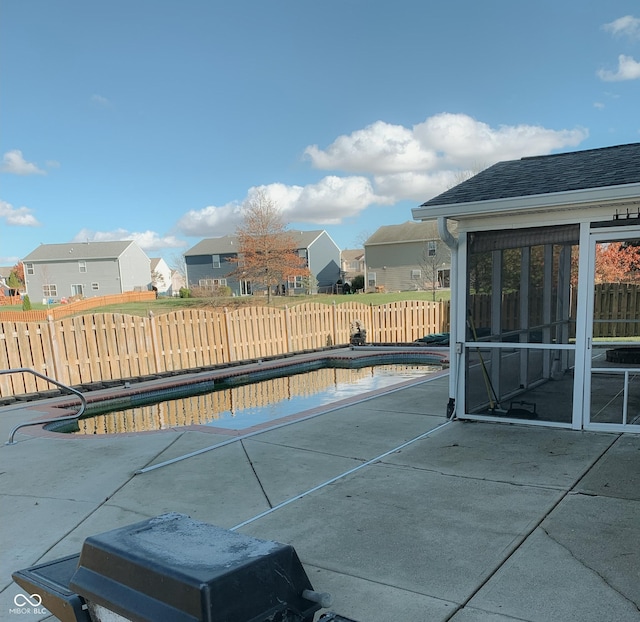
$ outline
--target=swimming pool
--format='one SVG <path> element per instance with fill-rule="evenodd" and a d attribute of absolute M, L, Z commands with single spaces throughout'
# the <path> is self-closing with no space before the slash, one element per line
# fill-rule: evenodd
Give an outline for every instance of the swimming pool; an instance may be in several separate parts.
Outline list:
<path fill-rule="evenodd" d="M 414 380 L 420 380 L 442 369 L 442 365 L 424 356 L 405 357 L 374 357 L 370 360 L 343 360 L 321 361 L 275 369 L 238 371 L 226 377 L 164 392 L 155 392 L 100 402 L 89 406 L 84 417 L 75 424 L 69 423 L 47 427 L 51 430 L 82 435 L 95 435 L 154 431 L 189 426 L 243 430 L 255 426 L 269 423 L 307 410 L 329 405 L 336 402 Z"/>

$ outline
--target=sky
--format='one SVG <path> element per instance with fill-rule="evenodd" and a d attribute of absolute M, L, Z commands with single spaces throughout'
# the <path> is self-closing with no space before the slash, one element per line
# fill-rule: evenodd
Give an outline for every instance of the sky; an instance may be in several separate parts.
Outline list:
<path fill-rule="evenodd" d="M 640 142 L 640 6 L 636 0 L 538 0 L 534 3 L 509 0 L 123 0 L 1 0 L 0 5 L 0 266 L 11 266 L 42 244 L 133 239 L 152 257 L 163 257 L 172 268 L 180 265 L 179 256 L 204 238 L 233 234 L 242 220 L 242 205 L 260 190 L 277 205 L 291 230 L 326 230 L 341 249 L 358 248 L 381 226 L 411 221 L 411 209 L 497 161 Z"/>

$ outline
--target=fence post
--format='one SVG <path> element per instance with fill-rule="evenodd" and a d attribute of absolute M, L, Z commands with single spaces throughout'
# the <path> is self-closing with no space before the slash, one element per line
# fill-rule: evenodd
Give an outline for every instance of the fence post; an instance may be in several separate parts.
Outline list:
<path fill-rule="evenodd" d="M 53 315 L 49 314 L 47 317 L 48 328 L 49 332 L 49 337 L 53 359 L 53 379 L 59 382 L 68 384 L 69 379 L 63 377 L 63 370 L 62 363 L 60 359 L 59 347 L 54 323 L 53 319 Z"/>
<path fill-rule="evenodd" d="M 337 310 L 336 303 L 337 302 L 333 301 L 332 306 L 332 322 L 331 331 L 332 345 L 337 345 Z"/>
<path fill-rule="evenodd" d="M 159 373 L 165 371 L 164 369 L 161 369 L 161 361 L 159 345 L 157 335 L 157 328 L 154 314 L 152 310 L 148 311 L 149 320 L 151 343 L 153 358 L 155 369 L 155 373 Z"/>
<path fill-rule="evenodd" d="M 374 339 L 372 338 L 374 337 L 373 332 L 374 322 L 373 305 L 374 304 L 370 303 L 369 308 L 369 325 L 371 328 L 371 333 L 369 338 L 369 342 L 374 343 L 375 343 Z M 366 329 L 366 325 L 365 323 L 365 327 Z"/>
<path fill-rule="evenodd" d="M 227 334 L 227 342 L 228 362 L 235 361 L 235 351 L 233 343 L 232 334 L 231 322 L 229 314 L 228 308 L 224 307 L 225 326 Z"/>
<path fill-rule="evenodd" d="M 291 320 L 290 310 L 287 304 L 284 308 L 285 312 L 285 326 L 287 349 L 287 353 L 293 353 L 292 333 Z"/>

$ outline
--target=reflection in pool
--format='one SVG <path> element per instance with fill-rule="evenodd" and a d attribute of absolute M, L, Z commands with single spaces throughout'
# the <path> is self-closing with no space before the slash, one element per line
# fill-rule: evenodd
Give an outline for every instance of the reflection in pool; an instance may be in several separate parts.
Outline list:
<path fill-rule="evenodd" d="M 91 415 L 78 421 L 79 430 L 57 429 L 87 435 L 140 432 L 193 425 L 206 425 L 237 430 L 273 421 L 297 413 L 407 381 L 420 379 L 443 368 L 439 365 L 411 364 L 389 364 L 347 369 L 332 367 L 313 370 L 235 386 L 231 386 L 223 381 L 216 381 L 214 390 L 206 393 L 151 403 L 121 410 Z"/>

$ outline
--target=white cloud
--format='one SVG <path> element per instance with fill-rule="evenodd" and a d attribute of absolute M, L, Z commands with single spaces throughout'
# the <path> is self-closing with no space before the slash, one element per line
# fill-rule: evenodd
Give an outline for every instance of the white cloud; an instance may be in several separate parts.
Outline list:
<path fill-rule="evenodd" d="M 618 58 L 618 67 L 617 71 L 604 70 L 602 69 L 597 72 L 598 77 L 605 81 L 620 81 L 640 79 L 640 62 L 636 61 L 633 57 L 621 54 Z"/>
<path fill-rule="evenodd" d="M 622 35 L 627 36 L 633 39 L 640 39 L 640 18 L 637 18 L 630 15 L 627 15 L 604 25 L 603 29 L 615 35 Z"/>
<path fill-rule="evenodd" d="M 0 167 L 1 172 L 9 173 L 19 175 L 32 175 L 36 174 L 41 175 L 46 175 L 45 171 L 40 169 L 37 165 L 26 161 L 23 156 L 21 150 L 11 150 L 4 154 L 2 163 Z"/>
<path fill-rule="evenodd" d="M 31 209 L 23 206 L 23 207 L 16 208 L 6 201 L 0 200 L 0 220 L 4 220 L 7 225 L 31 227 L 40 226 L 40 224 L 33 214 Z"/>
<path fill-rule="evenodd" d="M 316 144 L 305 148 L 305 153 L 315 168 L 326 170 L 341 170 L 349 172 L 394 173 L 409 170 L 425 170 L 435 166 L 436 154 L 423 148 L 410 129 L 397 125 L 392 125 L 382 121 L 378 121 L 363 129 L 358 130 L 347 136 L 340 136 L 325 150 L 320 150 Z"/>
<path fill-rule="evenodd" d="M 379 121 L 348 135 L 340 136 L 324 150 L 313 144 L 305 149 L 305 156 L 315 168 L 350 173 L 357 172 L 361 175 L 327 175 L 315 183 L 304 186 L 275 183 L 249 189 L 246 198 L 261 190 L 280 207 L 286 222 L 334 225 L 359 214 L 372 205 L 392 205 L 402 200 L 425 201 L 497 161 L 535 155 L 545 155 L 557 149 L 577 145 L 589 135 L 585 129 L 554 130 L 538 126 L 524 125 L 492 127 L 467 115 L 442 113 L 410 128 Z M 242 200 L 219 206 L 210 206 L 185 213 L 176 226 L 184 235 L 198 237 L 216 237 L 233 233 L 242 220 Z"/>
<path fill-rule="evenodd" d="M 525 125 L 492 127 L 464 114 L 442 113 L 429 118 L 409 129 L 402 126 L 394 126 L 380 121 L 346 136 L 340 136 L 324 151 L 315 145 L 308 147 L 304 152 L 316 168 L 344 170 L 378 175 L 452 169 L 484 167 L 501 160 L 518 158 L 527 155 L 545 155 L 556 149 L 579 144 L 588 135 L 584 129 L 564 130 L 557 131 L 538 126 Z"/>
<path fill-rule="evenodd" d="M 225 235 L 230 235 L 234 233 L 237 225 L 242 222 L 241 209 L 241 205 L 236 202 L 232 202 L 220 207 L 214 206 L 208 206 L 200 210 L 191 210 L 181 217 L 176 226 L 179 231 L 185 235 L 197 237 L 219 237 Z"/>
<path fill-rule="evenodd" d="M 386 203 L 388 199 L 376 195 L 368 178 L 364 177 L 349 177 L 327 176 L 316 183 L 305 186 L 291 185 L 276 183 L 249 188 L 245 200 L 251 198 L 256 192 L 261 191 L 281 209 L 285 222 L 304 222 L 316 224 L 338 224 L 345 218 L 356 215 L 374 203 Z M 208 206 L 200 210 L 191 210 L 182 216 L 176 226 L 185 235 L 200 237 L 216 237 L 234 234 L 238 225 L 242 223 L 242 202 L 234 202 L 220 207 Z"/>
<path fill-rule="evenodd" d="M 286 186 L 282 184 L 272 184 L 256 188 L 252 188 L 250 192 L 261 190 L 276 203 L 282 209 L 285 219 L 289 221 L 306 222 L 317 224 L 338 224 L 344 219 L 358 214 L 372 204 L 388 202 L 386 198 L 376 195 L 369 178 L 358 176 L 345 177 L 331 176 L 326 176 L 316 183 L 303 186 Z"/>
<path fill-rule="evenodd" d="M 103 96 L 98 94 L 93 94 L 91 97 L 91 101 L 95 104 L 101 107 L 106 108 L 110 108 L 112 105 L 110 100 Z"/>
<path fill-rule="evenodd" d="M 145 251 L 155 251 L 168 248 L 182 248 L 187 246 L 186 242 L 178 239 L 174 236 L 160 236 L 156 232 L 148 230 L 143 232 L 130 232 L 124 229 L 119 229 L 111 231 L 95 231 L 87 229 L 83 229 L 74 236 L 72 242 L 83 242 L 92 241 L 97 242 L 110 241 L 133 240 Z"/>
<path fill-rule="evenodd" d="M 402 200 L 424 201 L 443 192 L 457 183 L 460 172 L 448 170 L 431 172 L 408 172 L 377 176 L 374 177 L 375 187 L 378 194 L 388 197 L 389 202 L 396 202 Z"/>

